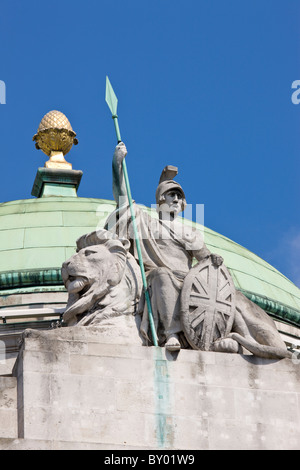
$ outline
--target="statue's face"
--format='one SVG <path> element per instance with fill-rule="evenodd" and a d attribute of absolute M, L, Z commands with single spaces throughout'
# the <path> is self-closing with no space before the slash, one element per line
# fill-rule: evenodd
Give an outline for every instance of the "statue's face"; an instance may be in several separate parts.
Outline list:
<path fill-rule="evenodd" d="M 160 211 L 166 213 L 172 214 L 175 218 L 183 209 L 183 199 L 182 195 L 180 191 L 175 189 L 172 189 L 164 193 L 164 201 L 160 206 Z"/>

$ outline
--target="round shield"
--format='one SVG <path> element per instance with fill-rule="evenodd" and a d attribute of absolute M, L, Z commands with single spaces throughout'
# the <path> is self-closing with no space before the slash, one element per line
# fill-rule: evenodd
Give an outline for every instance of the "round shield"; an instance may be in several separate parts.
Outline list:
<path fill-rule="evenodd" d="M 187 340 L 193 349 L 198 349 L 207 351 L 213 349 L 212 346 L 214 342 L 227 336 L 230 332 L 232 328 L 234 318 L 235 302 L 235 287 L 229 272 L 224 264 L 218 267 L 214 265 L 210 258 L 201 261 L 189 271 L 184 281 L 181 293 L 181 318 L 183 330 Z"/>

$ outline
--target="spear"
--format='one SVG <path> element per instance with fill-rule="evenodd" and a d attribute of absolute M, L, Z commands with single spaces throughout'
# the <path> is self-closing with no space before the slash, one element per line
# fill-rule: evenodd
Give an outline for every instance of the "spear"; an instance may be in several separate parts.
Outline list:
<path fill-rule="evenodd" d="M 125 159 L 123 159 L 122 166 L 125 183 L 130 210 L 134 233 L 140 268 L 144 291 L 147 307 L 151 331 L 154 345 L 158 346 L 157 336 L 156 334 L 153 317 L 151 303 L 147 283 L 141 249 L 138 231 L 136 221 L 134 209 L 126 164 Z M 115 127 L 116 134 L 118 143 L 122 141 L 118 122 L 117 109 L 118 100 L 116 96 L 109 80 L 108 75 L 106 78 L 106 92 L 105 99 L 111 112 Z"/>

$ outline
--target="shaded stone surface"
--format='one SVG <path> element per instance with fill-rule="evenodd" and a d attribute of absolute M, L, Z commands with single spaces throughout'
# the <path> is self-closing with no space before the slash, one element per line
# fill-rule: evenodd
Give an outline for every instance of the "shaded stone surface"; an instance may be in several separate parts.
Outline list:
<path fill-rule="evenodd" d="M 253 356 L 189 350 L 182 350 L 178 353 L 171 353 L 162 348 L 149 347 L 133 344 L 104 342 L 96 327 L 74 327 L 43 332 L 27 330 L 14 370 L 15 377 L 1 377 L 0 413 L 11 412 L 6 422 L 0 419 L 0 449 L 206 449 L 298 449 L 300 440 L 300 386 L 300 369 L 298 364 L 290 359 L 274 360 L 260 359 Z M 18 387 L 18 405 L 15 399 Z"/>

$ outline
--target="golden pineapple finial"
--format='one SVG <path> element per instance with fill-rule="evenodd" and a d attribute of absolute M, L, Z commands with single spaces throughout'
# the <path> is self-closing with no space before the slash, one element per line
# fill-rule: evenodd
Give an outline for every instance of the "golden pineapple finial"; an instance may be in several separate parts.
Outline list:
<path fill-rule="evenodd" d="M 37 133 L 33 136 L 33 140 L 37 149 L 41 149 L 46 155 L 50 157 L 44 166 L 47 168 L 65 168 L 72 169 L 72 164 L 66 161 L 64 157 L 71 149 L 73 144 L 77 145 L 78 141 L 69 121 L 65 115 L 59 111 L 54 110 L 47 113 L 41 120 Z"/>

